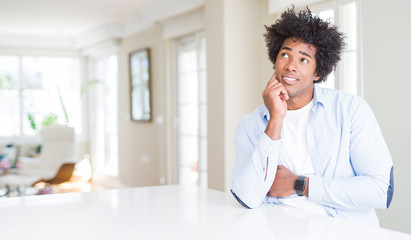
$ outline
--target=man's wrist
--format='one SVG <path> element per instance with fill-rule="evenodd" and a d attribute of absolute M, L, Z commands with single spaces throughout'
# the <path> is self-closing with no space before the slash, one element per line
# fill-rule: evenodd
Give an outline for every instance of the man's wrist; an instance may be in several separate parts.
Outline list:
<path fill-rule="evenodd" d="M 309 178 L 307 177 L 304 178 L 305 184 L 305 188 L 303 192 L 303 195 L 307 197 L 308 199 L 309 189 Z"/>
<path fill-rule="evenodd" d="M 266 135 L 270 137 L 273 140 L 279 140 L 281 137 L 281 135 L 282 121 L 277 121 L 273 119 L 270 119 L 265 130 Z"/>
<path fill-rule="evenodd" d="M 297 177 L 293 178 L 293 183 L 294 189 L 293 187 L 294 193 L 295 193 L 300 196 L 304 196 L 308 197 L 309 191 L 309 178 L 301 175 L 299 176 L 295 176 Z"/>
<path fill-rule="evenodd" d="M 295 193 L 299 196 L 303 196 L 303 192 L 305 189 L 305 184 L 306 184 L 305 180 L 305 176 L 300 175 L 300 176 L 296 177 L 298 178 L 294 180 L 294 187 Z"/>

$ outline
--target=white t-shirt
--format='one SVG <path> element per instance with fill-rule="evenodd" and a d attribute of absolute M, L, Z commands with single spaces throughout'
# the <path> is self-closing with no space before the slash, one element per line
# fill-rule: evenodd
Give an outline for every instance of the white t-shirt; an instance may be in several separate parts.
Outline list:
<path fill-rule="evenodd" d="M 280 159 L 279 164 L 284 166 L 297 175 L 303 175 L 308 177 L 314 175 L 314 171 L 308 149 L 307 144 L 307 134 L 306 134 L 308 125 L 311 118 L 311 110 L 315 104 L 311 101 L 308 105 L 296 110 L 288 110 L 284 119 L 282 129 L 282 148 L 280 152 Z M 327 214 L 326 213 L 322 206 L 313 202 L 309 201 L 307 197 L 294 194 L 290 196 L 278 199 L 281 203 L 312 212 L 323 214 Z"/>

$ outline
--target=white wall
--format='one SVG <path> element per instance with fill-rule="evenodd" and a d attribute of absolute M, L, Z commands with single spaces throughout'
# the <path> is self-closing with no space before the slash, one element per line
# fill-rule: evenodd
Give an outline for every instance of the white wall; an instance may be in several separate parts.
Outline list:
<path fill-rule="evenodd" d="M 160 27 L 156 27 L 124 39 L 121 43 L 119 57 L 119 116 L 118 120 L 119 138 L 119 143 L 118 147 L 119 155 L 119 179 L 123 184 L 134 187 L 141 186 L 156 185 L 160 184 L 160 167 L 163 160 L 163 154 L 164 143 L 162 139 L 163 125 L 155 123 L 155 119 L 164 115 L 164 80 L 163 75 L 165 71 L 161 68 L 164 64 L 163 54 L 164 54 L 162 38 L 162 32 Z M 148 47 L 150 50 L 151 72 L 152 116 L 153 120 L 150 122 L 136 122 L 130 120 L 130 98 L 129 61 L 129 53 Z"/>
<path fill-rule="evenodd" d="M 207 111 L 208 117 L 207 121 L 208 125 L 207 129 L 208 139 L 208 188 L 219 190 L 224 190 L 225 172 L 225 138 L 224 127 L 225 111 L 224 94 L 225 90 L 224 81 L 225 64 L 224 29 L 224 1 L 214 0 L 209 0 L 205 2 L 205 15 L 207 50 L 207 103 L 208 107 Z"/>
<path fill-rule="evenodd" d="M 364 97 L 371 106 L 378 120 L 393 159 L 394 167 L 395 190 L 391 206 L 388 210 L 381 210 L 377 211 L 382 227 L 411 233 L 411 186 L 410 182 L 411 164 L 411 111 L 410 100 L 411 78 L 407 70 L 411 68 L 411 50 L 410 46 L 411 40 L 411 1 L 405 0 L 386 1 L 382 0 L 361 0 L 360 4 L 362 28 L 363 76 L 363 83 Z"/>
<path fill-rule="evenodd" d="M 206 29 L 208 65 L 208 163 L 209 181 L 209 188 L 220 190 L 229 190 L 232 169 L 235 157 L 235 147 L 233 141 L 236 127 L 243 115 L 251 111 L 259 105 L 262 90 L 258 89 L 260 76 L 258 67 L 260 62 L 256 47 L 260 45 L 262 40 L 262 33 L 259 27 L 259 1 L 217 0 L 209 0 L 205 2 Z"/>

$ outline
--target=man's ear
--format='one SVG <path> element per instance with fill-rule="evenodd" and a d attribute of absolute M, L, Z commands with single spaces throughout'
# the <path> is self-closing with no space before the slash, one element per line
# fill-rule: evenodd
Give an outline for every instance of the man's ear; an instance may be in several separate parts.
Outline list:
<path fill-rule="evenodd" d="M 318 81 L 320 78 L 320 76 L 316 73 L 314 77 L 314 82 Z"/>

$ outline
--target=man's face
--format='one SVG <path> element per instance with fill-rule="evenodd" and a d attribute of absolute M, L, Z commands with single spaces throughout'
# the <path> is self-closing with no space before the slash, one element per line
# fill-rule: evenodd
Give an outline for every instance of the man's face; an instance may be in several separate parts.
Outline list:
<path fill-rule="evenodd" d="M 316 68 L 316 59 L 315 61 L 316 48 L 312 45 L 302 42 L 298 39 L 294 42 L 291 38 L 287 38 L 284 42 L 276 58 L 275 73 L 277 79 L 286 89 L 291 100 L 296 101 L 300 100 L 301 101 L 311 99 L 313 94 L 313 83 L 320 78 L 315 72 Z"/>

